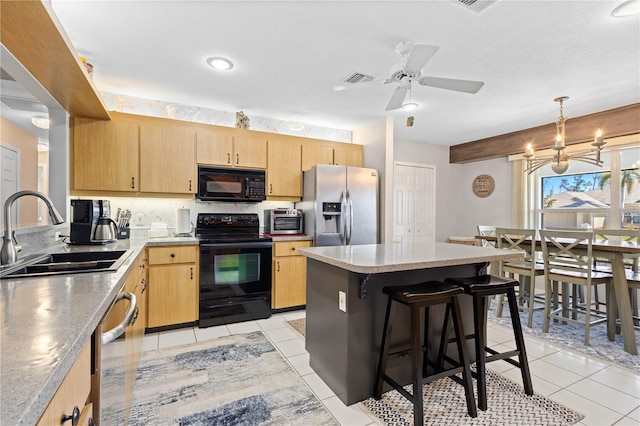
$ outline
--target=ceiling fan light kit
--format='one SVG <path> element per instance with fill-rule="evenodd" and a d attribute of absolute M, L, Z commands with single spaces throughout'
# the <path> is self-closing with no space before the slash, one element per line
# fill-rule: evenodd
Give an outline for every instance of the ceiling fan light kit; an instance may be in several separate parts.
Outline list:
<path fill-rule="evenodd" d="M 552 149 L 557 152 L 553 155 L 536 158 L 536 156 L 531 143 L 528 144 L 523 157 L 526 161 L 526 165 L 525 172 L 530 174 L 547 164 L 551 164 L 552 171 L 557 174 L 562 174 L 568 170 L 569 166 L 569 160 L 574 160 L 602 167 L 601 152 L 606 143 L 603 138 L 601 129 L 597 129 L 592 145 L 594 149 L 572 153 L 566 153 L 565 124 L 567 119 L 564 115 L 563 108 L 563 102 L 570 98 L 567 96 L 561 96 L 553 100 L 560 103 L 560 115 L 556 123 L 556 136 L 555 143 Z"/>
<path fill-rule="evenodd" d="M 211 57 L 207 59 L 207 63 L 213 68 L 217 70 L 228 70 L 232 68 L 233 68 L 234 64 L 228 59 L 223 57 Z"/>

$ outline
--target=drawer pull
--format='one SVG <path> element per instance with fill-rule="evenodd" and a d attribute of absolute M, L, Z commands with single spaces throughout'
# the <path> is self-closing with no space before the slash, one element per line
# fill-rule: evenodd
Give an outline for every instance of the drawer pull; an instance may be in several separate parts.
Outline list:
<path fill-rule="evenodd" d="M 229 152 L 228 154 L 228 164 L 230 164 L 231 163 L 230 154 Z"/>
<path fill-rule="evenodd" d="M 270 182 L 269 186 L 270 190 L 269 188 L 269 193 L 271 194 L 273 190 L 272 188 L 272 184 Z"/>
<path fill-rule="evenodd" d="M 294 247 L 292 247 L 291 250 L 294 251 L 297 249 Z"/>
<path fill-rule="evenodd" d="M 64 423 L 69 420 L 71 420 L 71 422 L 72 426 L 77 426 L 80 416 L 80 411 L 78 407 L 79 406 L 74 406 L 72 415 L 62 414 L 61 418 L 61 422 Z"/>
<path fill-rule="evenodd" d="M 192 189 L 192 180 L 189 180 L 189 191 L 193 190 Z"/>
<path fill-rule="evenodd" d="M 239 154 L 236 154 L 236 164 L 239 164 Z"/>
<path fill-rule="evenodd" d="M 170 257 L 175 258 L 176 257 L 175 253 L 171 253 L 170 256 Z"/>
<path fill-rule="evenodd" d="M 280 269 L 280 264 L 278 260 L 277 262 L 277 270 L 279 273 Z"/>
<path fill-rule="evenodd" d="M 191 267 L 190 270 L 190 278 L 192 281 L 194 277 L 193 272 L 193 267 Z"/>
<path fill-rule="evenodd" d="M 132 177 L 131 180 L 131 188 L 134 189 L 135 189 L 135 177 Z"/>

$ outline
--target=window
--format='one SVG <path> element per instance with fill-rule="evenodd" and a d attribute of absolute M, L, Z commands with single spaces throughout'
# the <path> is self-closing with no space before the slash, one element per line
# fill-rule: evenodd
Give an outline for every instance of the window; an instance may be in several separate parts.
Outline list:
<path fill-rule="evenodd" d="M 556 175 L 548 164 L 537 171 L 536 188 L 536 218 L 540 228 L 608 228 L 612 229 L 627 228 L 640 228 L 640 150 L 637 146 L 629 149 L 608 152 L 602 154 L 603 168 L 571 160 L 569 174 Z"/>

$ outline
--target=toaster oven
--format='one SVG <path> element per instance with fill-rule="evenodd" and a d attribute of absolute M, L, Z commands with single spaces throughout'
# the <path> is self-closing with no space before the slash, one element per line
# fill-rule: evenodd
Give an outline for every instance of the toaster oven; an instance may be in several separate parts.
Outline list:
<path fill-rule="evenodd" d="M 285 235 L 300 234 L 304 233 L 303 213 L 302 210 L 294 209 L 271 209 L 264 211 L 264 233 L 272 235 Z"/>

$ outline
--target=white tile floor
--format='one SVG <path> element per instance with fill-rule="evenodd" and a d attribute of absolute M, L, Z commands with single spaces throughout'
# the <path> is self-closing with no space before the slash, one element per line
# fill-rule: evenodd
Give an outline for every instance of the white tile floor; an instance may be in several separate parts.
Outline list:
<path fill-rule="evenodd" d="M 541 340 L 525 335 L 526 344 L 535 391 L 584 414 L 586 418 L 578 425 L 640 425 L 640 372 L 635 373 L 565 348 L 551 345 Z M 216 338 L 233 334 L 260 330 L 265 334 L 299 374 L 341 425 L 357 426 L 380 424 L 359 404 L 345 406 L 309 366 L 309 356 L 304 347 L 304 338 L 286 322 L 306 316 L 304 310 L 273 315 L 269 319 L 201 329 L 196 327 L 148 334 L 144 338 L 144 350 L 159 348 Z M 507 328 L 489 322 L 488 334 L 489 345 L 498 349 L 515 348 L 512 335 Z M 520 371 L 506 362 L 493 362 L 487 366 L 521 384 Z"/>

